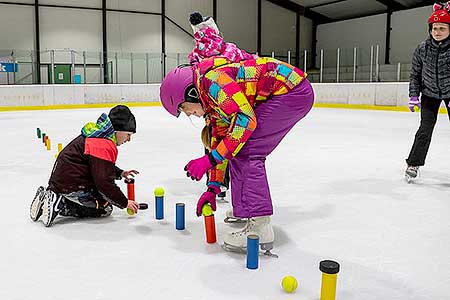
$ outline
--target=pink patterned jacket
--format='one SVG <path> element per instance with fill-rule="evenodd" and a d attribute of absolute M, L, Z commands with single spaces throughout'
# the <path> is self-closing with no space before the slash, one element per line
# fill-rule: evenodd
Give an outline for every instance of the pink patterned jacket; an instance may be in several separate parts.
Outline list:
<path fill-rule="evenodd" d="M 189 59 L 191 64 L 195 65 L 201 61 L 205 58 L 216 56 L 226 57 L 229 61 L 234 62 L 238 62 L 242 60 L 253 59 L 259 57 L 256 55 L 250 54 L 243 50 L 238 48 L 235 44 L 226 42 L 222 38 L 217 31 L 210 27 L 206 27 L 201 29 L 194 34 L 195 43 L 196 43 L 195 47 L 189 55 Z"/>

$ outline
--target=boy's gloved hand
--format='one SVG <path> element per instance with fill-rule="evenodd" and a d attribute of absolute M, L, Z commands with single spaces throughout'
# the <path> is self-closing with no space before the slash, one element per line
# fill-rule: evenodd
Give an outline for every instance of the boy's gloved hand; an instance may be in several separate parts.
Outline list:
<path fill-rule="evenodd" d="M 216 195 L 220 192 L 220 188 L 216 186 L 212 185 L 210 186 L 209 186 L 207 191 L 202 194 L 197 203 L 197 207 L 196 212 L 197 216 L 200 217 L 202 213 L 202 209 L 205 204 L 208 203 L 210 204 L 213 211 L 216 211 Z"/>
<path fill-rule="evenodd" d="M 132 176 L 133 177 L 136 175 L 134 174 L 139 174 L 139 172 L 138 171 L 133 169 L 134 170 L 130 170 L 124 171 L 121 173 L 121 177 L 127 179 L 131 179 L 128 177 Z"/>
<path fill-rule="evenodd" d="M 410 97 L 409 104 L 409 108 L 411 112 L 414 112 L 414 107 L 417 106 L 420 110 L 421 108 L 421 104 L 419 98 L 416 96 L 412 96 L 414 97 Z"/>
<path fill-rule="evenodd" d="M 186 165 L 184 169 L 187 173 L 187 177 L 191 177 L 192 180 L 196 180 L 199 181 L 208 170 L 214 166 L 211 162 L 212 158 L 207 154 L 200 158 L 192 160 Z"/>
<path fill-rule="evenodd" d="M 128 200 L 128 203 L 127 208 L 132 210 L 135 214 L 137 213 L 139 209 L 139 205 L 136 201 L 132 200 Z"/>

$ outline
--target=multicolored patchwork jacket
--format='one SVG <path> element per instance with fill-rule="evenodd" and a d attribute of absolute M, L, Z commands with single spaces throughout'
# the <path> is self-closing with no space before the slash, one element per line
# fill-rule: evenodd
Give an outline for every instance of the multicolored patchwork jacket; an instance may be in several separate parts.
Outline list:
<path fill-rule="evenodd" d="M 200 92 L 201 100 L 206 113 L 210 116 L 212 127 L 212 155 L 219 164 L 210 170 L 209 176 L 210 184 L 220 184 L 223 180 L 226 167 L 226 161 L 236 156 L 257 126 L 257 120 L 254 110 L 260 103 L 269 99 L 273 96 L 285 94 L 297 86 L 306 76 L 304 72 L 293 66 L 272 58 L 263 57 L 232 63 L 227 57 L 213 57 L 204 59 L 195 67 L 195 79 L 197 88 Z"/>

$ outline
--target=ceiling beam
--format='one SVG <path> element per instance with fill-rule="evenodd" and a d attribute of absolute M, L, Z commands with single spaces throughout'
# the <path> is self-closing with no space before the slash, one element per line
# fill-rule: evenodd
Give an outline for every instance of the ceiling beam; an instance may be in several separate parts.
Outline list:
<path fill-rule="evenodd" d="M 383 12 L 373 13 L 368 13 L 355 16 L 350 17 L 346 17 L 334 19 L 328 22 L 323 22 L 320 24 L 328 23 L 332 23 L 337 22 L 350 20 L 367 17 L 384 14 L 388 13 L 384 11 Z"/>
<path fill-rule="evenodd" d="M 305 8 L 304 16 L 315 21 L 319 24 L 332 22 L 334 20 L 322 14 L 315 12 L 309 8 Z"/>
<path fill-rule="evenodd" d="M 291 1 L 287 0 L 266 0 L 269 2 L 299 14 L 316 21 L 319 23 L 330 22 L 333 20 L 321 14 L 315 12 L 311 10 L 310 9 Z"/>
<path fill-rule="evenodd" d="M 304 16 L 304 12 L 305 8 L 303 6 L 291 1 L 287 0 L 267 0 L 267 1 L 284 8 L 294 12 L 299 13 Z"/>
<path fill-rule="evenodd" d="M 407 9 L 408 7 L 394 0 L 375 0 L 378 2 L 382 4 L 388 8 L 388 10 L 400 10 Z"/>
<path fill-rule="evenodd" d="M 366 17 L 373 16 L 385 13 L 399 11 L 410 9 L 418 8 L 422 7 L 431 6 L 435 3 L 435 0 L 423 0 L 421 3 L 402 8 L 393 9 L 389 9 L 389 8 L 384 12 L 371 13 L 363 14 L 357 16 L 340 18 L 329 21 L 321 22 L 321 24 L 328 23 L 350 20 L 355 19 Z M 380 0 L 381 1 L 387 1 L 385 0 Z M 380 1 L 378 0 L 376 0 L 376 1 Z"/>
<path fill-rule="evenodd" d="M 341 2 L 347 1 L 345 0 L 336 0 L 328 2 L 315 5 L 309 6 L 307 7 L 310 9 L 316 8 L 329 5 L 334 4 Z"/>
<path fill-rule="evenodd" d="M 427 6 L 431 6 L 437 1 L 433 0 L 425 0 L 421 1 L 421 3 L 408 7 L 408 9 L 423 7 Z"/>

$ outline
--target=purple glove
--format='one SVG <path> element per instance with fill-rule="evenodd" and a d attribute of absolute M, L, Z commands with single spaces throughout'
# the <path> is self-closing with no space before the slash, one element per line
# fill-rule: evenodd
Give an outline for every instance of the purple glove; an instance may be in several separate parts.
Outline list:
<path fill-rule="evenodd" d="M 185 166 L 184 170 L 187 171 L 187 176 L 192 178 L 190 179 L 195 180 L 199 181 L 208 170 L 213 167 L 213 165 L 209 156 L 210 155 L 204 155 L 203 157 L 196 159 L 192 160 Z"/>
<path fill-rule="evenodd" d="M 409 104 L 409 108 L 411 112 L 414 112 L 414 107 L 417 106 L 420 110 L 421 108 L 421 104 L 419 98 L 416 96 L 412 96 L 414 97 L 410 97 Z"/>
<path fill-rule="evenodd" d="M 220 192 L 220 188 L 216 186 L 210 185 L 212 186 L 209 186 L 207 191 L 202 194 L 197 203 L 197 207 L 196 212 L 197 216 L 200 217 L 202 213 L 202 209 L 204 205 L 208 203 L 210 204 L 213 211 L 216 211 L 216 195 Z"/>

